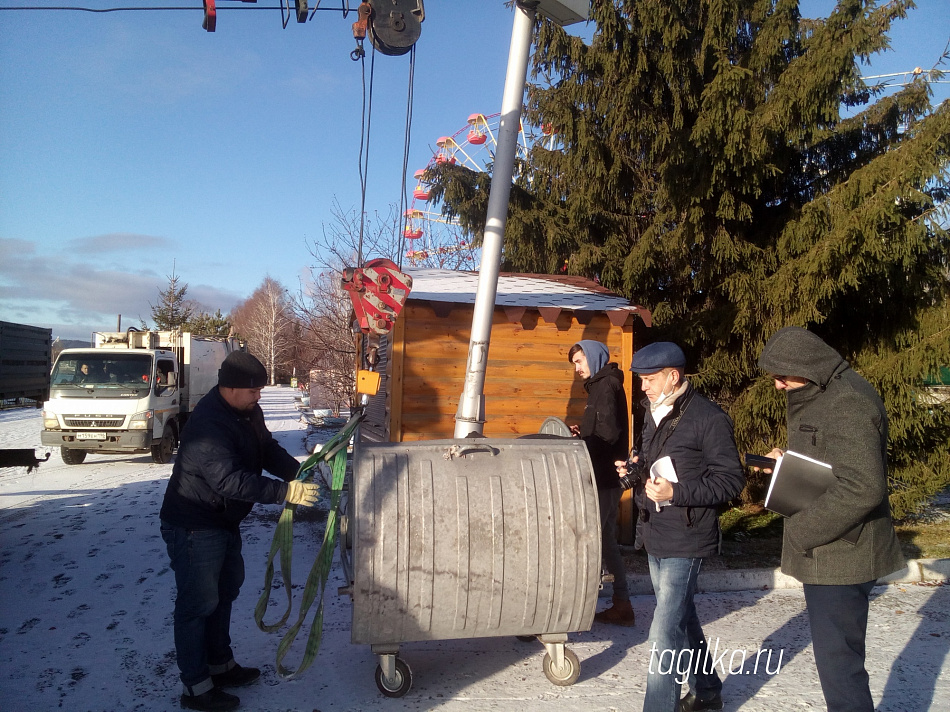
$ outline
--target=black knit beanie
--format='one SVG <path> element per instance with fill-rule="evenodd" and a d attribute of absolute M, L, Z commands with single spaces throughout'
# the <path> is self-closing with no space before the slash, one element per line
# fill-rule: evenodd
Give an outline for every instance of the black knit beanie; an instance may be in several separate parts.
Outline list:
<path fill-rule="evenodd" d="M 218 385 L 222 387 L 235 388 L 263 388 L 267 383 L 267 371 L 261 362 L 251 354 L 241 351 L 237 351 L 229 354 L 221 365 L 218 375 Z"/>

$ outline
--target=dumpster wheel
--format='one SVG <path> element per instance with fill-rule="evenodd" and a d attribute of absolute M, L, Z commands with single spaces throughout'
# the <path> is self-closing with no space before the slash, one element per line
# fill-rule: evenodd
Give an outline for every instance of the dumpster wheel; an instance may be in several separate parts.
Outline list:
<path fill-rule="evenodd" d="M 412 684 L 412 676 L 410 668 L 401 658 L 393 657 L 393 661 L 394 665 L 391 677 L 387 677 L 383 670 L 383 661 L 377 666 L 375 677 L 376 684 L 381 693 L 387 697 L 396 698 L 404 696 L 409 690 Z"/>
<path fill-rule="evenodd" d="M 565 647 L 563 650 L 562 663 L 558 667 L 549 653 L 545 653 L 543 661 L 543 670 L 549 681 L 555 685 L 562 686 L 569 686 L 575 683 L 579 677 L 580 671 L 580 661 L 574 652 Z"/>

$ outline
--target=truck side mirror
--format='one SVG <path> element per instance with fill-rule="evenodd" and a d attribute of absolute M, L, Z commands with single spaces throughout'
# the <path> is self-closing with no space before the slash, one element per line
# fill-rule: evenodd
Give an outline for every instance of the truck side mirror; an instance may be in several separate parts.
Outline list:
<path fill-rule="evenodd" d="M 169 372 L 167 375 L 167 387 L 177 387 L 177 373 L 173 372 Z"/>

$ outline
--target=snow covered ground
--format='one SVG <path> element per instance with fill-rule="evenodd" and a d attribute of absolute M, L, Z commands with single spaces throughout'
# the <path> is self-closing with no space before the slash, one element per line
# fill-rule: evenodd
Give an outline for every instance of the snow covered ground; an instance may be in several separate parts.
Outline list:
<path fill-rule="evenodd" d="M 171 623 L 174 582 L 159 531 L 158 512 L 171 465 L 154 465 L 148 457 L 90 455 L 83 465 L 66 466 L 54 450 L 50 460 L 28 475 L 24 468 L 0 469 L 0 710 L 7 712 L 55 710 L 177 710 L 179 689 Z M 572 635 L 569 647 L 581 658 L 581 678 L 573 687 L 555 688 L 542 673 L 542 646 L 507 638 L 406 643 L 400 653 L 413 670 L 414 686 L 403 699 L 384 698 L 373 681 L 377 660 L 368 647 L 349 644 L 351 602 L 335 592 L 344 582 L 337 566 L 329 580 L 324 640 L 315 664 L 298 679 L 286 682 L 277 675 L 274 663 L 279 635 L 259 632 L 252 611 L 262 587 L 264 567 L 280 507 L 258 505 L 243 526 L 247 580 L 234 609 L 232 632 L 238 662 L 263 668 L 262 682 L 237 691 L 246 710 L 413 710 L 624 711 L 641 709 L 649 651 L 646 638 L 653 607 L 652 597 L 636 597 L 637 627 L 629 629 L 597 625 L 587 633 Z M 725 710 L 772 712 L 823 709 L 800 590 L 704 594 L 696 598 L 710 643 L 718 642 L 722 665 L 734 669 L 724 685 Z M 950 698 L 950 586 L 905 585 L 876 588 L 871 613 L 867 658 L 874 698 L 881 711 L 900 712 L 947 709 Z M 262 402 L 269 426 L 289 451 L 303 459 L 307 433 L 294 406 L 291 388 L 268 388 Z M 40 412 L 28 408 L 0 411 L 0 448 L 40 447 Z M 310 515 L 295 525 L 294 570 L 298 596 L 322 537 L 320 517 Z M 299 644 L 284 662 L 295 667 L 303 648 Z M 757 671 L 753 661 L 759 649 L 773 653 L 768 663 L 763 653 Z M 282 606 L 280 590 L 271 597 L 274 612 Z M 748 658 L 740 671 L 741 652 Z"/>

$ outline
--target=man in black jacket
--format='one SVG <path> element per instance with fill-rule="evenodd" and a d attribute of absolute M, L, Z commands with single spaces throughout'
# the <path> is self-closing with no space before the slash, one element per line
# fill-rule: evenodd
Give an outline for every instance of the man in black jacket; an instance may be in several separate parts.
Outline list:
<path fill-rule="evenodd" d="M 609 362 L 609 352 L 606 346 L 598 341 L 584 340 L 574 344 L 568 354 L 568 359 L 574 364 L 576 373 L 583 379 L 588 398 L 580 425 L 571 426 L 572 432 L 584 440 L 591 458 L 598 491 L 602 533 L 602 555 L 605 566 L 614 579 L 612 604 L 610 608 L 595 615 L 595 621 L 626 626 L 635 625 L 635 615 L 630 601 L 625 568 L 616 536 L 618 510 L 622 492 L 614 464 L 617 459 L 626 459 L 629 420 L 626 396 L 623 386 L 624 375 L 615 362 Z"/>
<path fill-rule="evenodd" d="M 266 368 L 254 357 L 244 352 L 233 352 L 222 362 L 216 386 L 197 404 L 184 429 L 160 514 L 161 530 L 175 574 L 177 592 L 174 615 L 174 634 L 182 688 L 181 707 L 198 710 L 234 710 L 240 699 L 221 688 L 247 685 L 259 679 L 260 670 L 237 665 L 230 647 L 230 619 L 232 603 L 236 598 L 245 577 L 239 525 L 256 502 L 312 505 L 318 497 L 317 485 L 294 480 L 300 463 L 282 448 L 268 431 L 258 402 L 267 379 Z M 281 480 L 263 476 L 264 469 Z"/>
<path fill-rule="evenodd" d="M 731 420 L 718 406 L 696 392 L 684 377 L 685 355 L 676 344 L 660 341 L 636 351 L 630 370 L 640 374 L 642 388 L 647 398 L 641 453 L 646 472 L 655 464 L 666 476 L 644 476 L 637 490 L 642 535 L 657 603 L 649 635 L 651 654 L 643 711 L 647 712 L 685 712 L 722 709 L 721 681 L 716 673 L 693 601 L 703 558 L 720 552 L 719 507 L 738 495 L 744 486 L 744 475 L 735 445 Z M 689 694 L 679 699 L 680 683 L 689 682 Z M 619 472 L 627 472 L 623 462 L 617 462 Z"/>

